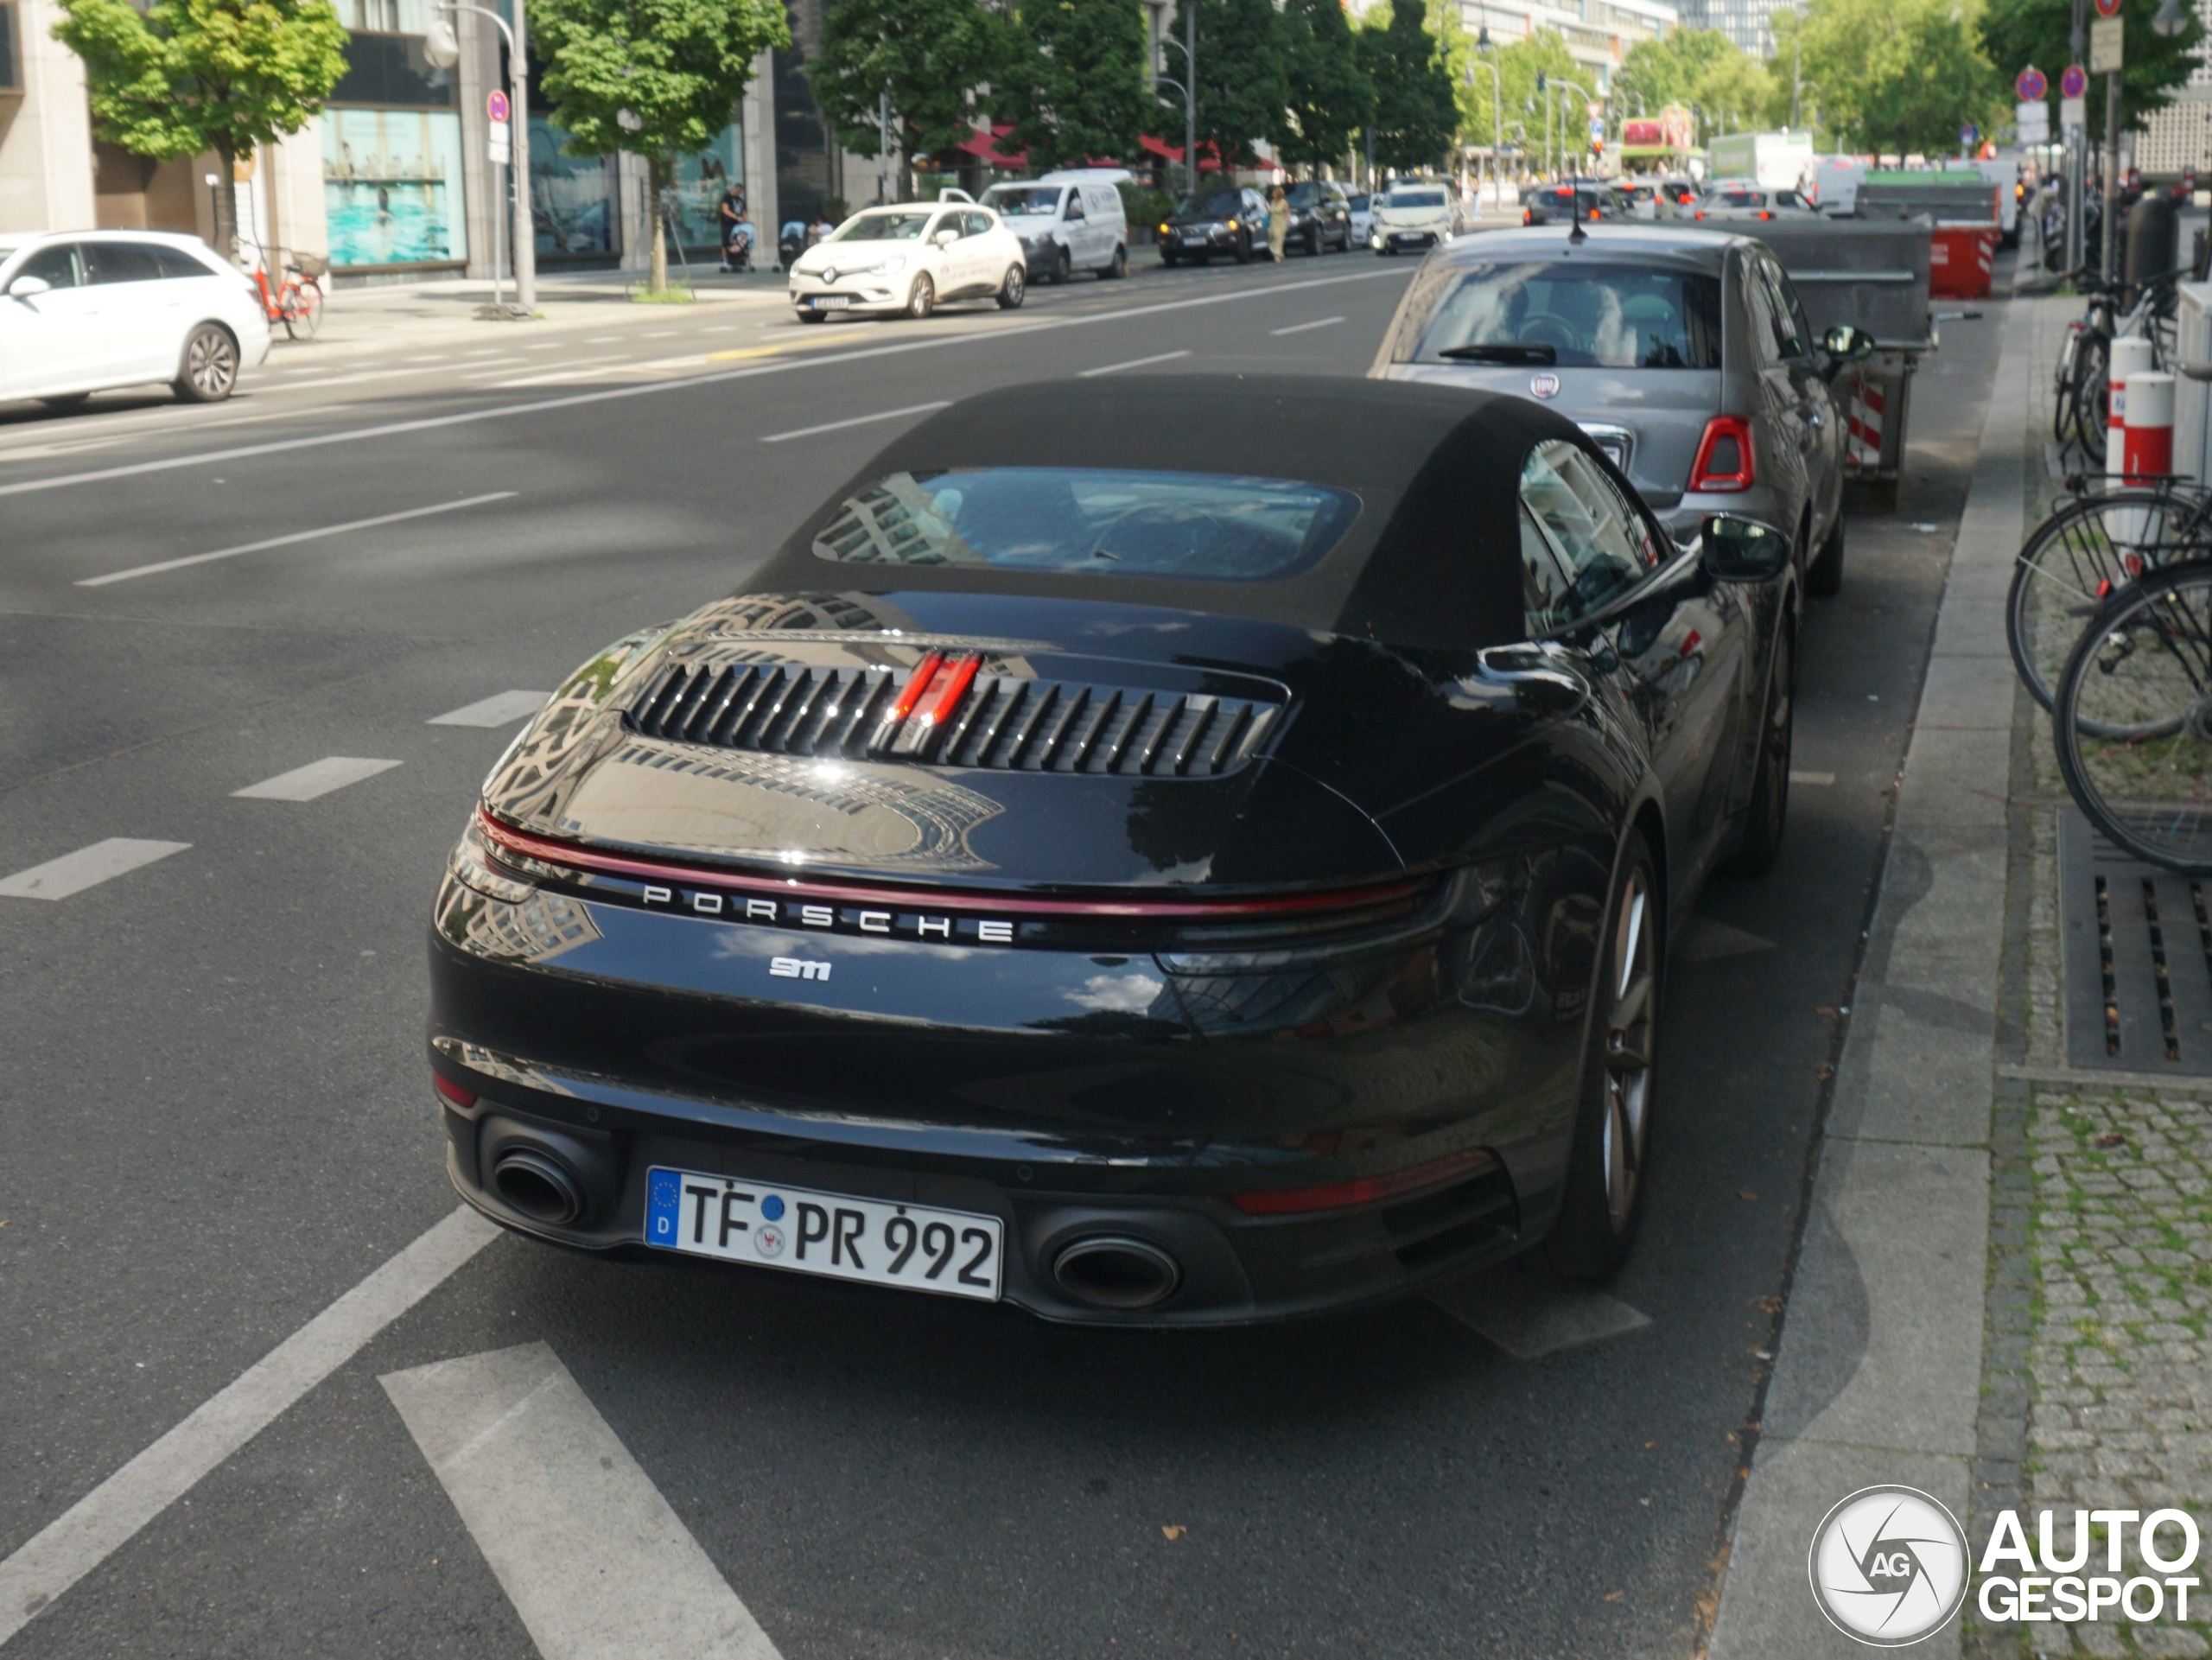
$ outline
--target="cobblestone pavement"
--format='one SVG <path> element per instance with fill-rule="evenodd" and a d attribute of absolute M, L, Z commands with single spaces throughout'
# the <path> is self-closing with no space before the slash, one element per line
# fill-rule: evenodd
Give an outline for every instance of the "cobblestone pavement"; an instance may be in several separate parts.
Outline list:
<path fill-rule="evenodd" d="M 2032 1390 L 2023 1496 L 2028 1511 L 2185 1508 L 2212 1533 L 2212 1345 L 2206 1324 L 2212 1309 L 2212 1102 L 2127 1091 L 2101 1097 L 2080 1091 L 2033 1089 L 2027 1124 L 2033 1172 L 2030 1255 L 2033 1263 L 2029 1368 Z M 2030 1627 L 2033 1654 L 2202 1656 L 2212 1652 L 2212 1604 L 2201 1591 L 2190 1606 L 2190 1623 L 2130 1626 L 2123 1623 Z M 2056 1541 L 2065 1555 L 2071 1530 L 2061 1521 Z M 2123 1562 L 2140 1561 L 2131 1533 Z"/>

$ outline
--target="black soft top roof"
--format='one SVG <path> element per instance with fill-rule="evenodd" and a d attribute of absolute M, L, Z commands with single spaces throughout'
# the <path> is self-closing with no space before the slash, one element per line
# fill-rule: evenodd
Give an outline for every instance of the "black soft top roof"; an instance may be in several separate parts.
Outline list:
<path fill-rule="evenodd" d="M 1412 646 L 1476 646 L 1514 641 L 1524 633 L 1516 501 L 1521 467 L 1536 442 L 1562 436 L 1598 455 L 1575 424 L 1535 402 L 1510 395 L 1346 378 L 1185 374 L 1120 378 L 1108 384 L 1036 383 L 981 394 L 953 404 L 888 445 L 809 518 L 746 585 L 745 592 L 803 592 L 861 578 L 868 591 L 964 591 L 1154 606 L 1240 616 Z M 1213 581 L 930 566 L 835 566 L 813 555 L 813 540 L 855 493 L 885 476 L 984 467 L 1071 467 L 1210 473 L 1308 481 L 1350 490 L 1361 499 L 1360 514 L 1336 546 L 1313 567 L 1276 582 Z"/>

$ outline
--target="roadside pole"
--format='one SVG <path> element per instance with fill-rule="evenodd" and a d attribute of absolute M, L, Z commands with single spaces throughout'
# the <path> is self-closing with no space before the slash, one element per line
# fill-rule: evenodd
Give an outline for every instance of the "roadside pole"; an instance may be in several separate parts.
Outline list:
<path fill-rule="evenodd" d="M 512 142 L 513 218 L 512 259 L 518 303 L 526 315 L 535 315 L 535 221 L 531 207 L 526 25 L 524 0 L 512 0 L 512 75 L 513 84 Z"/>
<path fill-rule="evenodd" d="M 2089 72 L 2105 76 L 2105 140 L 2101 267 L 2107 283 L 2114 275 L 2117 243 L 2117 212 L 2124 23 L 2119 14 L 2121 0 L 2094 0 L 2098 16 L 2089 26 Z"/>
<path fill-rule="evenodd" d="M 2069 272 L 2079 269 L 2086 260 L 2084 247 L 2087 137 L 2084 121 L 2066 119 L 2069 111 L 2079 113 L 2083 86 L 2077 79 L 2086 48 L 2086 0 L 2073 0 L 2069 37 L 2070 63 L 2062 77 L 2061 133 L 2066 145 L 2066 226 L 2064 269 Z"/>

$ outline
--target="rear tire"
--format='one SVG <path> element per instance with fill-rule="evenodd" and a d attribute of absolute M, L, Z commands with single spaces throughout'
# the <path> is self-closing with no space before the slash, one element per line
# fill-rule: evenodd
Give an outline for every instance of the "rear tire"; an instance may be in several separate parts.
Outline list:
<path fill-rule="evenodd" d="M 1815 598 L 1831 598 L 1840 593 L 1842 583 L 1845 553 L 1845 527 L 1844 516 L 1840 506 L 1831 531 L 1808 570 L 1807 592 Z"/>
<path fill-rule="evenodd" d="M 1117 244 L 1110 263 L 1098 273 L 1101 280 L 1120 280 L 1127 277 L 1128 259 L 1126 245 Z"/>
<path fill-rule="evenodd" d="M 1794 722 L 1794 641 L 1786 624 L 1777 640 L 1768 688 L 1762 737 L 1742 842 L 1728 866 L 1732 874 L 1746 876 L 1762 875 L 1772 868 L 1780 850 L 1786 824 Z"/>
<path fill-rule="evenodd" d="M 294 291 L 289 302 L 289 309 L 283 319 L 289 336 L 294 340 L 313 340 L 318 335 L 324 308 L 324 297 L 318 285 L 302 284 Z"/>
<path fill-rule="evenodd" d="M 1317 258 L 1324 252 L 1324 241 L 1321 229 L 1317 226 L 1309 230 L 1306 243 L 1306 251 L 1309 257 Z"/>
<path fill-rule="evenodd" d="M 1008 310 L 1020 308 L 1026 297 L 1026 270 L 1020 262 L 1009 265 L 995 297 L 998 308 Z"/>
<path fill-rule="evenodd" d="M 178 398 L 185 402 L 210 403 L 226 400 L 234 390 L 241 362 L 238 343 L 228 329 L 218 323 L 207 322 L 197 326 L 188 336 L 181 354 L 179 374 L 173 385 Z"/>
<path fill-rule="evenodd" d="M 1560 1209 L 1543 1247 L 1554 1271 L 1568 1279 L 1602 1280 L 1618 1271 L 1630 1251 L 1638 1222 L 1649 1145 L 1663 951 L 1653 860 L 1640 832 L 1630 830 L 1624 845 L 1595 966 L 1578 1118 Z"/>
<path fill-rule="evenodd" d="M 933 282 L 925 272 L 916 277 L 906 309 L 906 315 L 915 321 L 925 321 L 933 314 L 936 300 Z"/>

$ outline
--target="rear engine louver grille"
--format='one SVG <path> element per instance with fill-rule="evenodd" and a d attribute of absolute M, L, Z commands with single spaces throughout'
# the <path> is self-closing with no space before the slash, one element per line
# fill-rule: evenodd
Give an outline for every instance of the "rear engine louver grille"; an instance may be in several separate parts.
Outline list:
<path fill-rule="evenodd" d="M 892 670 L 757 665 L 671 668 L 630 710 L 630 724 L 646 736 L 733 749 L 855 760 L 894 759 L 979 768 L 1153 776 L 1213 776 L 1231 769 L 1255 754 L 1281 714 L 1275 703 L 980 673 L 976 658 L 932 656 L 905 677 Z"/>

